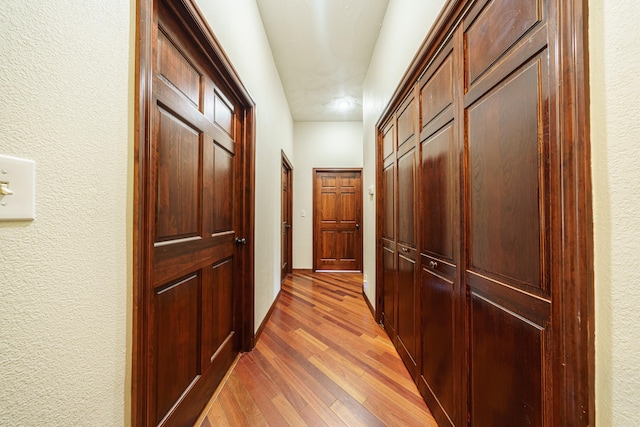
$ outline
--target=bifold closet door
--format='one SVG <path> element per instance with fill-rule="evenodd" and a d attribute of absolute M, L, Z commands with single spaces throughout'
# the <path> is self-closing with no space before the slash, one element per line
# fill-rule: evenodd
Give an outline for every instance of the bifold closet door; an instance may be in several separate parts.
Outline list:
<path fill-rule="evenodd" d="M 460 42 L 458 31 L 454 40 L 447 43 L 440 54 L 426 71 L 419 83 L 421 103 L 421 118 L 422 128 L 420 136 L 421 166 L 421 339 L 421 373 L 418 385 L 429 406 L 441 425 L 455 425 L 461 417 L 460 405 L 455 401 L 461 394 L 454 392 L 455 386 L 466 374 L 461 363 L 465 350 L 463 338 L 464 322 L 455 316 L 456 310 L 455 304 L 460 304 L 464 297 L 454 295 L 460 290 L 459 273 L 459 236 L 460 222 L 458 180 L 458 121 L 456 117 L 457 103 L 454 98 L 458 76 L 457 65 L 458 46 L 454 42 Z"/>
<path fill-rule="evenodd" d="M 465 278 L 469 296 L 470 420 L 473 425 L 551 425 L 553 383 L 552 330 L 551 318 L 555 283 L 551 273 L 549 255 L 553 250 L 550 236 L 561 234 L 549 213 L 558 196 L 551 174 L 557 168 L 554 83 L 552 68 L 554 64 L 553 46 L 556 22 L 555 2 L 548 0 L 495 0 L 477 2 L 464 21 L 465 54 L 464 69 L 466 92 L 464 96 L 466 148 L 466 237 L 467 254 Z"/>
<path fill-rule="evenodd" d="M 382 237 L 382 282 L 379 286 L 383 288 L 381 319 L 386 332 L 395 344 L 396 340 L 397 287 L 397 253 L 396 230 L 396 132 L 395 123 L 391 123 L 385 127 L 382 138 L 382 156 L 383 160 L 382 183 L 382 214 L 381 219 Z"/>
<path fill-rule="evenodd" d="M 397 244 L 398 250 L 397 275 L 398 298 L 397 331 L 397 347 L 400 355 L 413 378 L 417 378 L 419 345 L 420 341 L 418 320 L 419 316 L 418 258 L 417 213 L 418 208 L 416 187 L 417 179 L 417 99 L 412 91 L 399 109 L 397 115 L 398 148 L 397 159 Z"/>

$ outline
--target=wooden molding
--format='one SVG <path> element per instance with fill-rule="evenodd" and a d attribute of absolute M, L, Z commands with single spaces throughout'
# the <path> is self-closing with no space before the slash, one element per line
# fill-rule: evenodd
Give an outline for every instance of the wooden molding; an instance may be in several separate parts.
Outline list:
<path fill-rule="evenodd" d="M 376 323 L 380 323 L 377 320 L 376 313 L 368 297 L 364 291 L 364 289 L 362 293 L 363 298 L 373 317 L 376 321 Z"/>
<path fill-rule="evenodd" d="M 264 318 L 260 325 L 255 334 L 254 343 L 254 347 L 257 342 L 262 334 L 276 307 L 281 297 L 282 293 L 282 289 L 281 288 Z"/>

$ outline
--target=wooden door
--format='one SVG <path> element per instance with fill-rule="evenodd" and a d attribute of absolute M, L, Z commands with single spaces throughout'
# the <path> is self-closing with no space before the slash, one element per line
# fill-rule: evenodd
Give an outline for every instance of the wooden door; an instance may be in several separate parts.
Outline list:
<path fill-rule="evenodd" d="M 474 425 L 552 425 L 552 395 L 560 390 L 554 384 L 552 372 L 560 367 L 554 353 L 554 335 L 560 333 L 561 323 L 552 322 L 552 308 L 561 285 L 556 279 L 560 262 L 550 263 L 549 256 L 558 252 L 554 237 L 562 234 L 557 220 L 562 213 L 554 177 L 558 177 L 555 82 L 555 62 L 554 41 L 557 13 L 554 0 L 494 0 L 477 2 L 463 22 L 465 45 L 464 75 L 466 84 L 464 96 L 466 171 L 466 283 L 469 299 L 467 311 L 470 324 L 469 349 L 470 419 Z"/>
<path fill-rule="evenodd" d="M 379 224 L 381 251 L 381 260 L 382 274 L 378 280 L 379 288 L 383 290 L 382 297 L 378 299 L 381 315 L 380 321 L 391 339 L 397 345 L 396 319 L 398 295 L 397 290 L 397 268 L 396 213 L 396 130 L 395 121 L 391 121 L 385 128 L 381 136 L 380 147 L 380 155 L 383 162 L 383 167 L 381 175 L 382 190 L 378 200 Z"/>
<path fill-rule="evenodd" d="M 397 344 L 398 350 L 412 377 L 416 378 L 418 372 L 419 330 L 419 294 L 418 279 L 419 273 L 418 260 L 417 194 L 417 135 L 417 99 L 413 90 L 399 108 L 397 115 L 397 225 L 397 289 L 398 296 L 397 307 Z"/>
<path fill-rule="evenodd" d="M 314 169 L 314 197 L 313 201 L 314 223 L 314 270 L 341 270 L 362 271 L 362 235 L 361 231 L 362 197 L 361 170 L 326 170 Z"/>
<path fill-rule="evenodd" d="M 141 179 L 139 192 L 141 275 L 136 297 L 140 304 L 136 315 L 137 350 L 134 364 L 137 396 L 134 405 L 134 425 L 191 425 L 199 415 L 241 348 L 252 313 L 245 309 L 247 303 L 252 304 L 245 280 L 250 273 L 246 242 L 250 235 L 245 218 L 251 218 L 252 207 L 246 204 L 250 163 L 248 158 L 249 112 L 244 99 L 238 97 L 238 87 L 229 86 L 229 75 L 221 75 L 225 68 L 213 66 L 208 52 L 203 51 L 203 40 L 211 40 L 195 31 L 206 26 L 191 3 L 160 1 L 148 13 L 153 13 L 149 35 L 150 55 L 147 63 L 150 81 L 141 82 L 141 91 L 147 90 L 150 96 L 146 112 L 150 118 L 138 169 Z"/>
<path fill-rule="evenodd" d="M 292 187 L 293 177 L 293 168 L 286 155 L 282 151 L 281 184 L 282 193 L 281 196 L 281 281 L 285 279 L 288 274 L 292 272 L 292 203 L 293 191 Z"/>
<path fill-rule="evenodd" d="M 462 376 L 455 374 L 465 367 L 460 363 L 466 350 L 463 331 L 465 322 L 455 315 L 456 294 L 460 295 L 459 264 L 460 253 L 459 186 L 457 157 L 458 147 L 458 124 L 456 110 L 458 103 L 455 96 L 459 49 L 457 44 L 461 35 L 457 32 L 454 39 L 445 44 L 440 53 L 426 71 L 419 83 L 421 128 L 420 140 L 421 162 L 420 210 L 421 214 L 421 336 L 421 372 L 418 386 L 440 426 L 457 424 L 462 416 L 462 408 L 455 402 L 460 399 L 459 380 Z"/>

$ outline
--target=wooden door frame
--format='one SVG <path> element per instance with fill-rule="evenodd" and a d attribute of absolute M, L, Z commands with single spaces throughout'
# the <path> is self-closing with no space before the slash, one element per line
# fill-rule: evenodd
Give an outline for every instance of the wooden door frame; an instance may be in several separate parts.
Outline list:
<path fill-rule="evenodd" d="M 136 37 L 134 110 L 133 187 L 133 251 L 132 269 L 133 273 L 132 292 L 131 417 L 132 425 L 146 425 L 147 379 L 147 345 L 148 300 L 144 285 L 149 280 L 152 270 L 153 238 L 146 224 L 153 220 L 147 197 L 150 191 L 149 164 L 151 158 L 150 147 L 153 102 L 152 98 L 153 64 L 154 59 L 152 30 L 157 19 L 157 0 L 136 0 Z M 239 137 L 243 147 L 238 159 L 238 177 L 244 190 L 241 202 L 243 213 L 239 233 L 247 239 L 247 245 L 237 253 L 238 260 L 240 288 L 238 330 L 241 351 L 248 351 L 254 347 L 254 268 L 255 178 L 255 104 L 216 37 L 193 0 L 166 0 L 173 3 L 202 50 L 228 87 L 239 101 L 241 108 L 238 119 L 243 121 L 243 134 Z"/>
<path fill-rule="evenodd" d="M 589 98 L 588 0 L 549 0 L 557 3 L 559 27 L 552 30 L 557 32 L 557 57 L 553 59 L 558 65 L 557 88 L 559 155 L 561 159 L 559 192 L 562 196 L 562 234 L 553 238 L 559 240 L 561 250 L 556 256 L 556 262 L 563 264 L 556 291 L 562 300 L 551 309 L 554 322 L 560 322 L 558 329 L 563 339 L 553 339 L 560 344 L 553 353 L 563 366 L 555 370 L 553 377 L 562 393 L 561 398 L 554 398 L 553 411 L 563 424 L 576 425 L 591 425 L 595 423 L 595 385 L 593 234 Z M 441 42 L 448 37 L 457 24 L 459 16 L 472 4 L 474 0 L 448 0 L 421 45 L 376 124 L 377 162 L 376 166 L 377 210 L 376 241 L 376 276 L 378 285 L 382 283 L 382 232 L 381 223 L 382 192 L 381 131 L 438 51 Z M 380 322 L 383 299 L 383 288 L 376 285 L 376 319 Z"/>
<path fill-rule="evenodd" d="M 285 279 L 287 275 L 292 273 L 292 243 L 293 221 L 293 166 L 283 150 L 281 150 L 282 167 L 288 169 L 289 173 L 287 174 L 288 178 L 287 184 L 288 188 L 287 194 L 288 196 L 287 204 L 289 209 L 290 219 L 290 226 L 287 235 L 288 244 L 287 258 L 287 268 L 283 276 L 281 270 L 281 283 Z M 282 220 L 282 206 L 281 208 L 281 218 Z M 281 261 L 280 267 L 282 267 L 282 259 Z M 281 236 L 283 231 L 281 228 Z M 281 221 L 281 227 L 283 226 Z"/>
<path fill-rule="evenodd" d="M 361 208 L 359 213 L 360 235 L 360 272 L 362 272 L 364 268 L 364 259 L 363 254 L 364 250 L 363 246 L 364 242 L 363 235 L 363 228 L 362 224 L 364 203 L 363 196 L 363 168 L 313 168 L 312 175 L 312 212 L 313 234 L 312 233 L 313 241 L 313 250 L 312 254 L 313 258 L 313 272 L 317 272 L 316 257 L 316 247 L 318 239 L 315 214 L 317 201 L 316 198 L 316 176 L 318 172 L 358 172 L 360 175 L 361 186 L 360 184 L 360 194 L 355 196 L 361 201 Z"/>

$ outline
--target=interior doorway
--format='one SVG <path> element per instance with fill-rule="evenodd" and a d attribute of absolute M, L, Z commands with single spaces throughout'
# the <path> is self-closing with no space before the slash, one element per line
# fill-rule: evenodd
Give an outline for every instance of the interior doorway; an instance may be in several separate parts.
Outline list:
<path fill-rule="evenodd" d="M 313 190 L 313 261 L 313 271 L 362 271 L 362 234 L 361 230 L 362 210 L 362 169 L 314 169 Z"/>
<path fill-rule="evenodd" d="M 293 167 L 283 150 L 281 154 L 282 159 L 281 184 L 282 193 L 281 198 L 281 282 L 292 272 L 292 230 L 293 190 L 292 186 L 293 180 Z"/>

